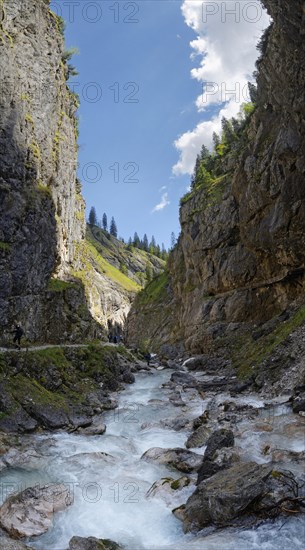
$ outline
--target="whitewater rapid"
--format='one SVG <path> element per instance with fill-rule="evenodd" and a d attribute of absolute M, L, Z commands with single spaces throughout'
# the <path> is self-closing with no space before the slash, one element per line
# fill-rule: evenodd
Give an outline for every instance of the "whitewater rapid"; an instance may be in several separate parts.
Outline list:
<path fill-rule="evenodd" d="M 35 470 L 8 469 L 1 475 L 2 501 L 11 492 L 33 485 L 49 482 L 61 482 L 68 486 L 74 498 L 74 504 L 64 511 L 56 514 L 53 528 L 42 537 L 27 540 L 29 545 L 38 550 L 67 550 L 71 538 L 76 535 L 86 537 L 108 538 L 122 544 L 126 550 L 216 550 L 293 550 L 302 548 L 305 540 L 305 523 L 303 518 L 297 517 L 267 522 L 255 528 L 240 530 L 230 528 L 218 530 L 207 529 L 200 535 L 184 535 L 181 522 L 172 514 L 172 509 L 185 502 L 195 488 L 187 487 L 166 504 L 160 497 L 147 498 L 147 492 L 154 482 L 165 477 L 180 478 L 183 474 L 167 467 L 141 460 L 142 453 L 153 447 L 183 447 L 189 434 L 186 430 L 176 431 L 164 426 L 164 421 L 170 420 L 185 412 L 189 418 L 194 418 L 203 413 L 209 399 L 202 400 L 195 390 L 186 390 L 182 397 L 188 405 L 181 409 L 172 405 L 168 399 L 168 390 L 162 386 L 169 380 L 172 370 L 138 373 L 136 382 L 118 395 L 119 407 L 103 415 L 107 428 L 106 434 L 99 436 L 85 436 L 61 432 L 56 434 L 28 436 L 28 444 L 33 440 L 43 457 L 43 463 Z M 305 442 L 298 431 L 289 429 L 295 419 L 286 405 L 279 405 L 273 411 L 274 429 L 272 433 L 256 432 L 247 419 L 239 430 L 237 443 L 248 459 L 263 463 L 270 460 L 260 452 L 265 442 L 275 441 L 278 447 L 291 450 L 305 450 Z M 239 402 L 247 402 L 259 408 L 263 406 L 263 401 L 255 397 L 243 398 Z M 206 448 L 202 447 L 194 452 L 202 454 Z M 218 395 L 216 399 L 220 402 L 226 397 Z"/>

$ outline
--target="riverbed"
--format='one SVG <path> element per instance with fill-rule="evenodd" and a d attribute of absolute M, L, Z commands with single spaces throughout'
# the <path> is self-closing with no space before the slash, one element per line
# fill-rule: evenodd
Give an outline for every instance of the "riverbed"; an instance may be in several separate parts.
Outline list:
<path fill-rule="evenodd" d="M 102 415 L 108 429 L 105 434 L 98 436 L 86 436 L 62 432 L 43 435 L 27 436 L 24 440 L 25 447 L 35 447 L 39 457 L 36 465 L 24 468 L 4 470 L 1 476 L 1 503 L 12 491 L 19 491 L 28 486 L 50 482 L 66 483 L 74 498 L 74 505 L 55 515 L 53 528 L 44 535 L 26 542 L 37 550 L 67 550 L 71 538 L 75 535 L 86 537 L 108 538 L 122 544 L 126 550 L 193 550 L 291 550 L 303 548 L 305 537 L 305 516 L 288 517 L 266 522 L 257 526 L 246 529 L 208 529 L 197 535 L 184 535 L 181 522 L 172 514 L 172 509 L 185 502 L 195 488 L 192 484 L 166 500 L 157 496 L 148 498 L 147 493 L 154 482 L 163 478 L 180 478 L 183 474 L 171 468 L 141 460 L 142 453 L 153 447 L 171 448 L 183 447 L 190 432 L 187 428 L 177 431 L 170 427 L 172 420 L 183 415 L 192 420 L 202 414 L 213 398 L 213 407 L 217 407 L 229 397 L 225 394 L 207 395 L 203 398 L 194 390 L 180 390 L 185 406 L 177 407 L 168 400 L 170 390 L 165 386 L 173 372 L 168 369 L 160 371 L 154 369 L 149 373 L 138 373 L 135 382 L 118 395 L 119 407 Z M 268 403 L 258 396 L 252 395 L 235 398 L 237 404 L 251 405 L 256 413 L 255 418 L 246 416 L 236 427 L 235 441 L 244 461 L 253 460 L 259 463 L 270 462 L 276 451 L 280 466 L 286 466 L 285 451 L 301 452 L 305 450 L 304 419 L 292 413 L 284 398 Z M 304 464 L 289 463 L 289 469 L 297 473 L 303 472 Z M 191 450 L 203 455 L 205 447 Z"/>

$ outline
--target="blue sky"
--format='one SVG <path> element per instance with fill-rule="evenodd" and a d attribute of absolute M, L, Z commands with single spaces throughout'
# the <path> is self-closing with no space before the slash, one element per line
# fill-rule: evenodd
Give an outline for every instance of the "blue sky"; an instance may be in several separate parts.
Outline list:
<path fill-rule="evenodd" d="M 218 128 L 221 110 L 230 115 L 237 111 L 238 102 L 211 94 L 206 104 L 202 105 L 202 81 L 229 79 L 230 67 L 225 59 L 218 76 L 209 74 L 205 62 L 213 66 L 228 50 L 226 41 L 231 43 L 233 58 L 237 47 L 244 48 L 232 65 L 233 79 L 241 83 L 251 77 L 256 56 L 255 45 L 262 29 L 267 25 L 261 17 L 254 28 L 251 12 L 242 14 L 248 21 L 224 19 L 221 13 L 209 14 L 205 25 L 202 11 L 203 5 L 214 3 L 197 0 L 151 0 L 110 2 L 106 0 L 69 2 L 63 0 L 50 3 L 55 12 L 62 15 L 66 22 L 66 47 L 78 46 L 80 54 L 71 59 L 80 75 L 70 80 L 70 85 L 80 94 L 81 104 L 79 111 L 80 127 L 79 173 L 88 210 L 94 205 L 100 219 L 105 211 L 110 219 L 113 215 L 117 223 L 119 235 L 127 239 L 137 231 L 141 238 L 145 232 L 150 239 L 153 234 L 158 243 L 169 247 L 171 232 L 179 233 L 179 199 L 186 191 L 195 157 L 203 142 L 209 140 L 213 130 Z"/>

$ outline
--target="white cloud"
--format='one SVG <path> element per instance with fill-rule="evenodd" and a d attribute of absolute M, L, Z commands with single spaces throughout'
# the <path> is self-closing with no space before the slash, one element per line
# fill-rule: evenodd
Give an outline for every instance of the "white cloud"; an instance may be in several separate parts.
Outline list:
<path fill-rule="evenodd" d="M 166 191 L 162 196 L 160 202 L 153 208 L 152 212 L 155 212 L 163 210 L 166 206 L 170 204 L 170 202 L 168 198 L 168 194 Z"/>
<path fill-rule="evenodd" d="M 192 173 L 196 157 L 203 143 L 211 148 L 213 131 L 220 132 L 221 116 L 232 117 L 238 113 L 241 103 L 249 100 L 247 83 L 251 78 L 258 55 L 256 45 L 263 31 L 270 21 L 259 0 L 245 2 L 244 0 L 212 1 L 184 0 L 181 8 L 186 24 L 196 32 L 197 36 L 190 44 L 193 51 L 191 58 L 200 60 L 199 65 L 191 71 L 192 78 L 197 80 L 202 86 L 202 93 L 197 97 L 196 104 L 198 111 L 203 113 L 209 108 L 216 108 L 216 113 L 210 119 L 205 112 L 205 118 L 192 130 L 185 133 L 175 141 L 175 146 L 180 154 L 179 160 L 173 168 L 174 175 Z"/>

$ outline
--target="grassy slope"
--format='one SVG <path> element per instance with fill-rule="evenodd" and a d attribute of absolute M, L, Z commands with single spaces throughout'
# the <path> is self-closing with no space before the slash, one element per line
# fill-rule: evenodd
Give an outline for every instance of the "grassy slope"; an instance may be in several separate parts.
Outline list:
<path fill-rule="evenodd" d="M 90 242 L 104 259 L 114 267 L 119 269 L 121 264 L 128 268 L 128 277 L 139 284 L 139 274 L 142 273 L 145 277 L 145 271 L 147 266 L 150 267 L 153 276 L 160 274 L 165 269 L 165 262 L 161 259 L 145 251 L 133 247 L 130 249 L 122 242 L 100 228 L 95 226 L 93 227 L 87 225 L 87 241 Z"/>
<path fill-rule="evenodd" d="M 78 252 L 80 260 L 81 260 L 82 268 L 74 272 L 75 276 L 82 280 L 86 288 L 89 283 L 95 270 L 112 281 L 120 286 L 125 291 L 137 293 L 142 287 L 125 275 L 118 269 L 116 268 L 103 258 L 100 253 L 91 242 L 85 241 L 78 245 Z"/>

